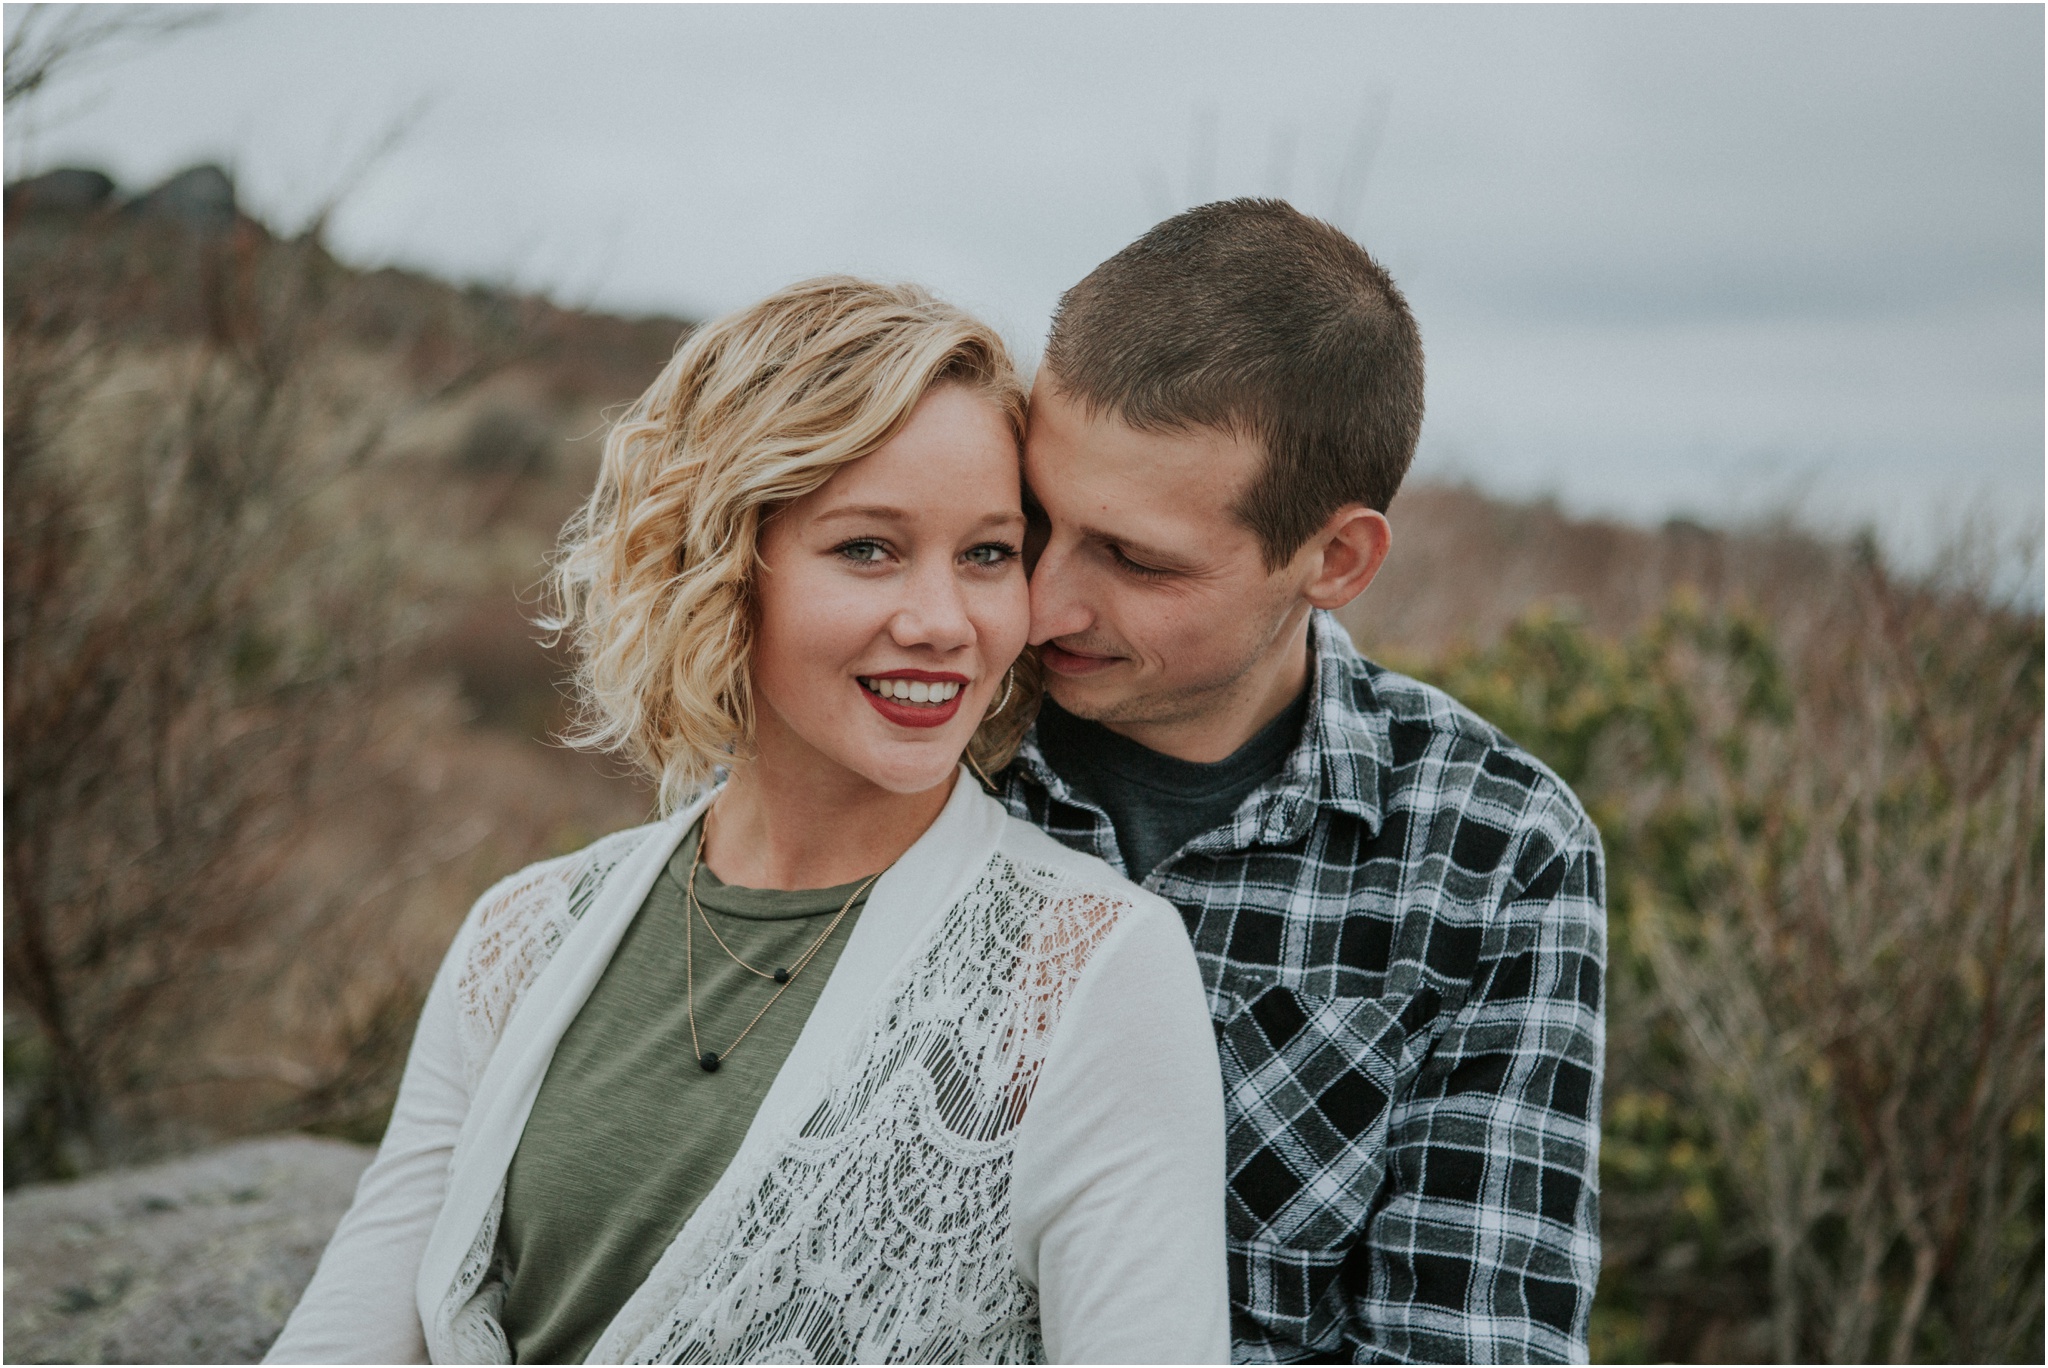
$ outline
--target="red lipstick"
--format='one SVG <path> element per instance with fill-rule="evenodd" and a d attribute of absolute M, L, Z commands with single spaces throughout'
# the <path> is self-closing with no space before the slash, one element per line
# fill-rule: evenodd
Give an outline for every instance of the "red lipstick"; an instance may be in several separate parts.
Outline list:
<path fill-rule="evenodd" d="M 860 676 L 856 682 L 867 702 L 887 720 L 906 727 L 927 728 L 942 726 L 958 714 L 969 681 L 966 676 L 953 672 L 938 672 L 914 669 L 898 669 Z M 953 697 L 942 702 L 917 703 L 879 695 L 865 684 L 864 680 L 888 681 L 959 686 Z"/>

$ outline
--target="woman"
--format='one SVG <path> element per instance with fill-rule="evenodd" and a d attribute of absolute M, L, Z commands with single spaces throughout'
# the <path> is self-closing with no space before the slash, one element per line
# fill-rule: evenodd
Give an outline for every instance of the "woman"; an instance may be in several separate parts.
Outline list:
<path fill-rule="evenodd" d="M 837 278 L 801 284 L 696 333 L 609 437 L 596 493 L 570 526 L 556 575 L 560 622 L 579 650 L 584 744 L 632 756 L 657 780 L 668 819 L 526 869 L 485 893 L 462 926 L 428 997 L 388 1134 L 270 1361 L 1183 1361 L 1226 1357 L 1222 1106 L 1214 1046 L 1195 960 L 1173 908 L 1004 813 L 969 774 L 1006 764 L 1033 709 L 1019 471 L 1024 391 L 995 333 L 919 291 Z"/>

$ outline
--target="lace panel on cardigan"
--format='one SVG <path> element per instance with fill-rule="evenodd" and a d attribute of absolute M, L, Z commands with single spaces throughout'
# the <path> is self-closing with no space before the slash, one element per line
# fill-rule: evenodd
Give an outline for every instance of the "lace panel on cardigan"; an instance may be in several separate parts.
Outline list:
<path fill-rule="evenodd" d="M 1060 1016 L 1091 955 L 1128 903 L 1066 874 L 997 855 L 897 987 L 867 1012 L 865 1029 L 828 1076 L 825 1097 L 793 1138 L 755 1161 L 759 1170 L 717 1192 L 691 1225 L 708 1222 L 694 1259 L 662 1262 L 634 1302 L 659 1309 L 637 1329 L 629 1307 L 592 1357 L 622 1354 L 642 1362 L 1023 1362 L 1043 1360 L 1036 1294 L 1013 1267 L 1010 1189 L 1014 1141 Z"/>
<path fill-rule="evenodd" d="M 611 872 L 657 830 L 649 826 L 616 833 L 573 855 L 536 864 L 494 886 L 479 899 L 468 919 L 469 940 L 456 981 L 460 1044 L 468 1085 L 475 1089 L 515 1007 L 529 985 L 548 964 L 575 923 L 579 921 Z"/>
<path fill-rule="evenodd" d="M 435 1344 L 449 1346 L 453 1352 L 446 1361 L 477 1364 L 510 1364 L 513 1360 L 508 1338 L 499 1319 L 508 1290 L 505 1272 L 497 1257 L 497 1236 L 502 1219 L 505 1190 L 502 1181 L 485 1219 L 460 1267 L 451 1294 L 440 1303 Z"/>

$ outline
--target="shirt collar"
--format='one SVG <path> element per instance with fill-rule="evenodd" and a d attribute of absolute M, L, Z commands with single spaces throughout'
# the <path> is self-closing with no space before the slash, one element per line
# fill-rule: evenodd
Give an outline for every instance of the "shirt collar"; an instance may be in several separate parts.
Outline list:
<path fill-rule="evenodd" d="M 1301 736 L 1282 764 L 1281 771 L 1244 801 L 1231 821 L 1195 840 L 1190 849 L 1292 844 L 1307 833 L 1320 807 L 1355 816 L 1375 835 L 1382 822 L 1381 778 L 1392 757 L 1387 716 L 1372 686 L 1369 665 L 1357 651 L 1344 627 L 1329 612 L 1317 611 L 1311 617 L 1310 638 L 1313 655 L 1309 705 Z M 1034 725 L 1021 746 L 1015 764 L 1055 800 L 1093 813 L 1096 806 L 1081 796 L 1046 762 Z"/>

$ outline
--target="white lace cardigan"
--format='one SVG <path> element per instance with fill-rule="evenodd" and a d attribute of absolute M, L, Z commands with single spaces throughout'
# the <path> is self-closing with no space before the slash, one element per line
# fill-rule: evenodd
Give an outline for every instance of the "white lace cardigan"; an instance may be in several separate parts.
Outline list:
<path fill-rule="evenodd" d="M 1007 814 L 963 774 L 939 819 L 878 883 L 813 1011 L 729 1167 L 592 1349 L 589 1362 L 1224 1362 L 1229 1348 L 1224 1242 L 1224 1121 L 1215 1045 L 1194 957 L 1173 908 Z M 509 1361 L 494 1252 L 506 1171 L 552 1054 L 661 870 L 708 798 L 671 817 L 522 871 L 486 892 L 464 922 L 428 995 L 387 1136 L 267 1362 Z"/>

